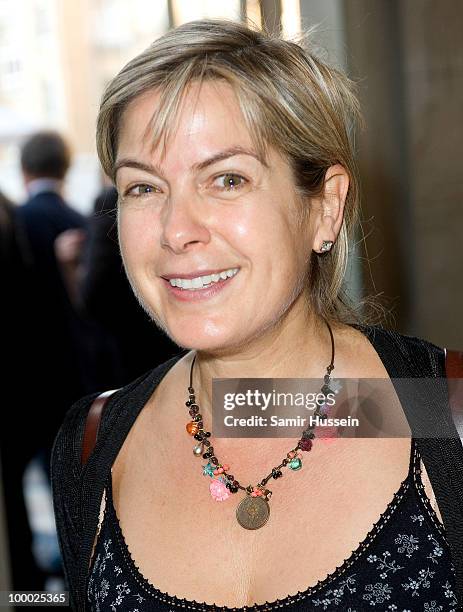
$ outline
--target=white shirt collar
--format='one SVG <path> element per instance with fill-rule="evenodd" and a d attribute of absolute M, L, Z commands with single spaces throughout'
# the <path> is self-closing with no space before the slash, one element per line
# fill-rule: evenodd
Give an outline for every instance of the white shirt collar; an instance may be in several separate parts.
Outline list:
<path fill-rule="evenodd" d="M 61 195 L 63 185 L 63 181 L 61 180 L 50 178 L 38 178 L 30 181 L 27 185 L 27 190 L 30 197 L 34 197 L 40 193 L 47 192 L 53 192 Z"/>

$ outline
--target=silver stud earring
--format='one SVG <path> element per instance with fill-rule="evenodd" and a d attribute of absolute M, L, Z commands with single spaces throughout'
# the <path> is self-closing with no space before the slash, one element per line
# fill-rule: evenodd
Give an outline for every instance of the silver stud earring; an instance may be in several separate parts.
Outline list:
<path fill-rule="evenodd" d="M 326 252 L 330 250 L 333 245 L 333 241 L 325 240 L 323 240 L 320 250 L 322 252 Z"/>

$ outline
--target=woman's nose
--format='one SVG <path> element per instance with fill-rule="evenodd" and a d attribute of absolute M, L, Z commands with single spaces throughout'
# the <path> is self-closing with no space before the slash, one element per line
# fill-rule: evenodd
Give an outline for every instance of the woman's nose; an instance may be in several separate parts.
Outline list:
<path fill-rule="evenodd" d="M 162 246 L 167 248 L 176 253 L 182 253 L 191 243 L 202 243 L 207 244 L 210 239 L 210 233 L 206 226 L 205 216 L 201 200 L 197 195 L 183 193 L 175 196 L 171 195 L 163 212 L 161 242 Z"/>

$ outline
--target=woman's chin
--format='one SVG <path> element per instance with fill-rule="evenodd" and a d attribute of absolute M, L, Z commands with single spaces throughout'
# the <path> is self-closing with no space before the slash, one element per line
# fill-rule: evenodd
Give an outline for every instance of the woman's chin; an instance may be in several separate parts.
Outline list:
<path fill-rule="evenodd" d="M 235 338 L 229 333 L 211 335 L 206 332 L 197 331 L 196 333 L 190 331 L 180 330 L 177 333 L 175 330 L 171 330 L 170 336 L 173 340 L 176 343 L 183 348 L 200 351 L 218 353 L 226 352 L 236 346 L 236 335 Z"/>

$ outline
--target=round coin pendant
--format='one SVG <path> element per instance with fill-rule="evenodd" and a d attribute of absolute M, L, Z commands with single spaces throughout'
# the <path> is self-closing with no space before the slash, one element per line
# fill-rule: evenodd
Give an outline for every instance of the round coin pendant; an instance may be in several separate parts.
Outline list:
<path fill-rule="evenodd" d="M 260 496 L 254 497 L 248 495 L 238 504 L 236 511 L 236 516 L 239 523 L 243 528 L 252 530 L 260 528 L 265 525 L 268 520 L 270 512 L 270 508 L 268 502 Z"/>

